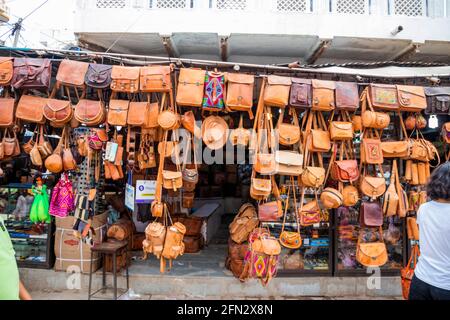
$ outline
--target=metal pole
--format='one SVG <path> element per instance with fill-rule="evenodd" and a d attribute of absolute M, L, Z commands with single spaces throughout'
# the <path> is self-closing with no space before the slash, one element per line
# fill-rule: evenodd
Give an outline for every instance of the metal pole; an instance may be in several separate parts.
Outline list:
<path fill-rule="evenodd" d="M 22 27 L 22 23 L 23 19 L 21 18 L 20 17 L 18 21 L 15 25 L 14 31 L 13 31 L 15 36 L 14 37 L 13 46 L 16 47 L 17 47 L 18 42 L 20 34 Z"/>

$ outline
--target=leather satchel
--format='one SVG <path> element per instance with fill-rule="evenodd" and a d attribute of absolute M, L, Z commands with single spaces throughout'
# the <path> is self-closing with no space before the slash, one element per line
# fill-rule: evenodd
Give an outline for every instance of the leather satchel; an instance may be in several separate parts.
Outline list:
<path fill-rule="evenodd" d="M 250 203 L 246 203 L 241 206 L 232 222 L 229 226 L 229 230 L 231 239 L 235 242 L 239 244 L 248 241 L 249 235 L 259 223 L 256 210 L 254 206 Z"/>
<path fill-rule="evenodd" d="M 342 182 L 353 182 L 359 180 L 360 173 L 358 168 L 358 164 L 357 160 L 351 159 L 353 160 L 338 160 L 333 162 L 331 170 L 331 175 L 332 179 Z"/>
<path fill-rule="evenodd" d="M 361 153 L 361 161 L 362 163 L 373 164 L 381 164 L 384 162 L 383 155 L 381 147 L 381 143 L 380 139 L 376 138 L 365 138 L 365 137 L 362 139 L 360 151 Z"/>
<path fill-rule="evenodd" d="M 383 129 L 387 128 L 389 125 L 390 121 L 390 117 L 388 113 L 378 112 L 367 110 L 362 113 L 361 118 L 362 126 L 366 128 Z"/>
<path fill-rule="evenodd" d="M 75 107 L 74 118 L 81 123 L 87 126 L 96 126 L 104 122 L 106 117 L 106 112 L 104 104 L 102 101 L 98 101 L 85 99 L 80 99 L 78 103 Z"/>
<path fill-rule="evenodd" d="M 336 110 L 341 110 L 353 112 L 357 110 L 359 106 L 359 100 L 358 85 L 353 82 L 336 82 L 335 85 Z"/>
<path fill-rule="evenodd" d="M 289 102 L 289 106 L 301 109 L 310 109 L 312 105 L 312 88 L 310 79 L 292 78 L 291 79 L 292 82 Z"/>
<path fill-rule="evenodd" d="M 169 92 L 172 90 L 171 71 L 171 66 L 148 66 L 140 68 L 140 92 Z"/>
<path fill-rule="evenodd" d="M 130 102 L 127 100 L 110 99 L 109 106 L 107 116 L 107 121 L 109 125 L 116 126 L 126 126 L 127 124 L 127 119 L 129 108 Z M 142 112 L 141 115 L 142 117 Z"/>
<path fill-rule="evenodd" d="M 346 206 L 354 206 L 359 200 L 359 194 L 358 190 L 355 186 L 349 185 L 348 185 L 344 187 L 342 191 L 343 201 L 343 205 Z"/>
<path fill-rule="evenodd" d="M 321 222 L 321 211 L 317 200 L 312 200 L 301 206 L 298 212 L 298 214 L 300 225 L 305 227 L 314 225 Z"/>
<path fill-rule="evenodd" d="M 196 69 L 181 68 L 179 76 L 176 97 L 176 101 L 179 106 L 183 106 L 200 107 L 202 106 L 204 91 L 204 85 L 206 70 Z"/>
<path fill-rule="evenodd" d="M 335 140 L 340 141 L 345 140 L 349 140 L 353 139 L 353 126 L 351 122 L 339 121 L 331 121 L 330 124 L 329 128 L 330 136 L 331 140 Z"/>
<path fill-rule="evenodd" d="M 16 133 L 13 129 L 13 136 L 10 135 L 10 129 L 6 128 L 5 127 L 4 134 L 1 144 L 2 144 L 3 152 L 3 156 L 6 158 L 10 157 L 14 157 L 20 154 L 21 153 L 19 144 Z"/>
<path fill-rule="evenodd" d="M 356 260 L 361 264 L 366 267 L 380 267 L 384 265 L 388 261 L 388 257 L 386 245 L 382 239 L 382 230 L 379 231 L 380 235 L 381 241 L 377 242 L 372 242 L 366 243 L 360 242 L 363 235 L 363 231 L 358 238 L 357 248 L 356 253 Z"/>
<path fill-rule="evenodd" d="M 310 138 L 310 143 L 308 143 L 308 150 L 312 152 L 327 152 L 331 149 L 331 145 L 330 136 L 329 132 L 321 129 L 311 129 Z"/>
<path fill-rule="evenodd" d="M 403 140 L 401 141 L 389 141 L 381 142 L 381 147 L 383 155 L 383 158 L 405 158 L 409 157 L 410 151 L 410 144 L 407 140 Z"/>
<path fill-rule="evenodd" d="M 424 88 L 420 86 L 397 85 L 398 97 L 399 102 L 400 106 L 400 111 L 415 112 L 420 112 L 426 109 L 427 105 L 426 97 L 425 95 Z"/>
<path fill-rule="evenodd" d="M 297 114 L 293 108 L 289 108 L 289 111 L 292 116 L 292 123 L 284 123 L 283 120 L 285 112 L 285 109 L 280 113 L 278 122 L 277 127 L 279 138 L 279 142 L 281 145 L 288 146 L 298 143 L 300 140 L 300 136 L 301 136 L 299 123 L 298 119 Z"/>
<path fill-rule="evenodd" d="M 383 213 L 381 205 L 378 201 L 371 202 L 363 201 L 360 207 L 360 223 L 361 227 L 379 227 L 383 225 Z"/>
<path fill-rule="evenodd" d="M 339 207 L 343 204 L 343 196 L 337 189 L 329 187 L 326 187 L 321 193 L 320 198 L 321 202 L 326 209 L 335 209 Z"/>
<path fill-rule="evenodd" d="M 257 172 L 264 175 L 270 175 L 275 173 L 276 168 L 275 155 L 271 153 L 258 153 L 255 155 L 254 170 Z"/>
<path fill-rule="evenodd" d="M 72 105 L 70 101 L 55 99 L 47 99 L 45 106 L 44 104 L 43 113 L 45 118 L 50 121 L 50 124 L 55 127 L 61 127 L 68 123 L 72 120 L 73 114 L 73 109 Z"/>
<path fill-rule="evenodd" d="M 289 96 L 291 84 L 291 77 L 284 77 L 271 75 L 267 77 L 267 82 L 264 94 L 264 103 L 268 106 L 279 107 L 284 108 L 288 104 L 289 100 Z"/>
<path fill-rule="evenodd" d="M 253 119 L 253 115 L 252 110 L 253 102 L 254 76 L 252 75 L 233 73 L 228 73 L 226 76 L 228 85 L 227 86 L 226 98 L 225 103 L 226 107 L 233 111 L 246 111 L 249 113 L 250 119 Z"/>
<path fill-rule="evenodd" d="M 269 202 L 260 203 L 258 206 L 258 217 L 260 221 L 265 222 L 270 222 L 277 221 L 283 216 L 282 203 L 280 196 L 279 190 L 274 177 L 272 175 L 272 190 L 273 196 L 277 199 Z"/>
<path fill-rule="evenodd" d="M 424 90 L 426 95 L 427 103 L 427 107 L 425 110 L 425 114 L 447 115 L 450 114 L 450 87 L 425 87 Z"/>
<path fill-rule="evenodd" d="M 14 123 L 14 115 L 15 99 L 13 98 L 0 98 L 0 127 L 9 127 L 13 125 Z"/>
<path fill-rule="evenodd" d="M 26 122 L 30 122 L 42 124 L 45 123 L 46 119 L 43 112 L 45 106 L 47 102 L 47 99 L 42 97 L 27 95 L 22 95 L 18 103 L 16 111 L 16 118 L 20 119 Z"/>
<path fill-rule="evenodd" d="M 143 127 L 146 125 L 146 121 L 148 121 L 148 119 L 150 111 L 150 104 L 147 102 L 130 102 L 127 117 L 127 124 L 130 126 L 134 126 Z"/>
<path fill-rule="evenodd" d="M 50 86 L 51 74 L 51 62 L 49 59 L 27 58 L 14 58 L 14 66 L 13 77 L 11 81 L 11 84 L 14 89 L 27 89 L 48 90 Z"/>
<path fill-rule="evenodd" d="M 66 86 L 85 87 L 85 78 L 89 65 L 88 63 L 74 60 L 64 59 L 60 63 L 56 77 L 57 82 L 61 84 Z"/>
<path fill-rule="evenodd" d="M 255 176 L 255 171 L 253 171 L 251 180 L 250 193 L 251 197 L 256 200 L 263 200 L 267 198 L 269 196 L 272 189 L 272 183 L 271 179 L 267 179 L 257 178 Z"/>
<path fill-rule="evenodd" d="M 12 79 L 13 75 L 13 58 L 9 57 L 0 57 L 0 86 L 8 86 L 10 83 Z"/>
<path fill-rule="evenodd" d="M 53 153 L 53 149 L 52 146 L 49 141 L 45 139 L 44 131 L 44 127 L 45 126 L 41 125 L 39 131 L 39 136 L 38 140 L 37 147 L 41 155 L 42 160 L 44 160 Z"/>
<path fill-rule="evenodd" d="M 360 184 L 360 189 L 363 194 L 373 199 L 375 199 L 379 197 L 385 193 L 386 189 L 386 183 L 384 177 L 377 177 L 367 176 L 363 175 Z"/>
<path fill-rule="evenodd" d="M 298 220 L 298 216 L 296 213 L 298 212 L 297 205 L 297 201 L 295 191 L 294 181 L 292 177 L 290 179 L 290 185 L 288 188 L 287 200 L 286 198 L 284 213 L 283 217 L 282 230 L 279 237 L 280 244 L 287 248 L 292 249 L 297 249 L 301 247 L 302 241 L 300 230 L 300 224 Z M 285 228 L 286 218 L 287 214 L 287 210 L 290 205 L 290 196 L 289 198 L 291 188 L 293 192 L 294 216 L 295 216 L 297 231 L 286 231 Z M 301 200 L 303 202 L 303 195 Z"/>
<path fill-rule="evenodd" d="M 182 188 L 183 184 L 182 176 L 182 172 L 180 171 L 175 171 L 163 170 L 162 173 L 163 183 L 163 187 L 166 189 L 172 190 L 176 192 L 177 190 Z"/>
<path fill-rule="evenodd" d="M 276 150 L 275 155 L 275 174 L 287 176 L 298 176 L 302 174 L 303 170 L 303 155 L 295 151 Z"/>
<path fill-rule="evenodd" d="M 317 188 L 323 185 L 325 177 L 325 169 L 321 167 L 318 167 L 308 166 L 306 167 L 305 167 L 301 175 L 301 179 L 303 186 Z"/>
<path fill-rule="evenodd" d="M 369 104 L 375 109 L 379 109 L 391 111 L 395 111 L 399 110 L 399 104 L 397 94 L 397 89 L 395 85 L 375 84 L 370 84 L 368 88 L 369 88 L 369 94 L 367 98 L 369 99 Z"/>
<path fill-rule="evenodd" d="M 85 84 L 90 87 L 98 89 L 105 89 L 109 87 L 112 81 L 111 77 L 112 67 L 111 65 L 100 64 L 94 63 L 90 63 L 87 71 L 85 77 Z"/>
<path fill-rule="evenodd" d="M 312 97 L 313 97 L 312 104 L 312 110 L 319 111 L 331 111 L 335 109 L 335 81 L 322 80 L 312 79 L 312 88 L 313 92 Z"/>
<path fill-rule="evenodd" d="M 139 85 L 140 67 L 129 67 L 114 65 L 112 68 L 111 77 L 112 81 L 110 86 L 111 90 L 117 92 L 121 92 L 134 93 L 139 91 Z"/>

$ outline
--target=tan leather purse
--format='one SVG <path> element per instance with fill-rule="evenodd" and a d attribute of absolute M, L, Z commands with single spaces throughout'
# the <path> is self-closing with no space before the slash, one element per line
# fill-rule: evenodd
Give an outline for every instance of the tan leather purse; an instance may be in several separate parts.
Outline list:
<path fill-rule="evenodd" d="M 30 159 L 33 165 L 36 166 L 41 167 L 43 164 L 43 160 L 39 151 L 37 143 L 35 143 L 30 152 Z"/>
<path fill-rule="evenodd" d="M 11 57 L 0 57 L 0 86 L 4 87 L 9 85 L 12 79 L 13 75 L 13 58 Z"/>
<path fill-rule="evenodd" d="M 196 137 L 198 137 L 198 128 L 196 125 L 196 121 L 194 113 L 191 110 L 186 112 L 181 116 L 181 123 L 184 128 Z"/>
<path fill-rule="evenodd" d="M 279 237 L 280 244 L 287 248 L 292 249 L 296 249 L 300 248 L 302 244 L 302 240 L 300 232 L 300 224 L 298 220 L 298 215 L 294 214 L 296 219 L 296 223 L 297 231 L 285 231 L 285 227 L 287 212 L 288 207 L 290 207 L 290 189 L 292 188 L 294 208 L 294 213 L 298 213 L 297 205 L 297 201 L 295 193 L 295 188 L 294 182 L 291 176 L 291 183 L 289 188 L 288 186 L 288 191 L 283 218 L 282 230 Z M 303 202 L 303 196 L 301 200 Z"/>
<path fill-rule="evenodd" d="M 303 171 L 301 175 L 301 179 L 303 186 L 317 188 L 323 185 L 325 177 L 325 168 L 321 167 L 306 166 Z"/>
<path fill-rule="evenodd" d="M 362 113 L 361 119 L 363 128 L 364 127 L 369 128 L 380 129 L 384 129 L 388 127 L 390 122 L 390 117 L 388 113 L 378 112 L 367 110 Z"/>
<path fill-rule="evenodd" d="M 274 174 L 276 169 L 275 155 L 272 149 L 272 124 L 270 108 L 264 106 L 264 111 L 261 116 L 262 118 L 258 123 L 258 127 L 256 147 L 254 157 L 254 170 L 260 174 L 269 175 Z M 261 152 L 262 146 L 261 147 L 263 132 L 266 136 L 264 148 L 264 153 Z"/>
<path fill-rule="evenodd" d="M 157 121 L 160 127 L 164 129 L 165 130 L 175 130 L 179 128 L 181 124 L 181 117 L 177 110 L 172 108 L 172 107 L 165 106 L 166 96 L 166 94 L 163 94 L 163 97 L 161 103 Z"/>
<path fill-rule="evenodd" d="M 15 115 L 16 115 L 16 118 L 20 119 L 26 122 L 30 122 L 42 124 L 45 123 L 46 119 L 44 116 L 43 109 L 47 102 L 47 99 L 42 97 L 27 95 L 23 94 L 18 103 Z"/>
<path fill-rule="evenodd" d="M 39 131 L 39 136 L 38 140 L 37 147 L 41 155 L 42 160 L 44 160 L 53 153 L 53 149 L 49 141 L 45 140 L 44 130 L 44 126 L 42 125 L 41 124 Z"/>
<path fill-rule="evenodd" d="M 357 115 L 352 115 L 351 118 L 353 127 L 353 131 L 356 133 L 357 132 L 361 132 L 362 130 L 362 120 L 361 116 Z"/>
<path fill-rule="evenodd" d="M 47 170 L 55 174 L 59 173 L 63 171 L 63 160 L 61 155 L 62 149 L 61 150 L 62 145 L 61 141 L 63 140 L 63 137 L 61 137 L 59 142 L 57 146 L 54 150 L 52 154 L 46 158 L 44 163 Z"/>
<path fill-rule="evenodd" d="M 382 232 L 382 228 L 380 226 L 379 231 L 381 241 L 377 242 L 363 243 L 362 240 L 363 232 L 361 232 L 358 238 L 356 254 L 356 260 L 364 266 L 369 267 L 380 267 L 384 265 L 388 260 L 387 249 L 385 244 L 383 240 Z"/>
<path fill-rule="evenodd" d="M 295 151 L 277 150 L 275 153 L 275 174 L 287 176 L 298 176 L 302 174 L 303 170 L 303 155 Z"/>
<path fill-rule="evenodd" d="M 337 208 L 343 204 L 343 195 L 337 189 L 329 187 L 326 187 L 321 193 L 320 198 L 321 202 L 326 209 L 333 209 Z"/>
<path fill-rule="evenodd" d="M 199 69 L 193 69 L 181 68 L 180 70 L 177 89 L 176 97 L 176 101 L 179 106 L 201 107 L 204 93 L 204 86 L 206 71 Z"/>
<path fill-rule="evenodd" d="M 140 68 L 140 92 L 171 92 L 172 88 L 171 74 L 172 70 L 171 66 L 148 66 Z"/>
<path fill-rule="evenodd" d="M 157 102 L 153 102 L 155 103 L 150 103 L 149 108 L 147 115 L 146 124 L 145 122 L 144 128 L 150 129 L 159 127 L 158 120 L 159 110 L 159 106 Z"/>
<path fill-rule="evenodd" d="M 111 99 L 109 103 L 109 106 L 107 116 L 107 121 L 109 125 L 116 126 L 126 126 L 127 124 L 127 119 L 130 101 L 126 100 Z"/>
<path fill-rule="evenodd" d="M 252 75 L 232 73 L 226 73 L 227 84 L 228 83 L 227 87 L 225 104 L 227 108 L 233 111 L 248 111 L 250 119 L 254 119 L 253 118 L 252 108 L 253 104 L 254 76 Z"/>
<path fill-rule="evenodd" d="M 51 125 L 55 127 L 61 127 L 70 122 L 72 119 L 74 113 L 73 111 L 73 107 L 70 101 L 49 98 L 44 106 L 43 111 L 44 117 L 49 120 Z"/>
<path fill-rule="evenodd" d="M 321 112 L 317 113 L 313 111 L 309 113 L 307 121 L 306 145 L 306 149 L 311 152 L 328 152 L 331 148 L 330 132 L 327 129 L 325 121 Z"/>
<path fill-rule="evenodd" d="M 399 196 L 397 192 L 396 185 L 396 176 L 394 170 L 394 166 L 396 166 L 396 161 L 394 161 L 394 162 L 390 178 L 390 182 L 388 187 L 384 195 L 383 204 L 383 212 L 385 216 L 393 216 L 397 214 L 397 212 L 399 204 Z"/>
<path fill-rule="evenodd" d="M 182 175 L 181 171 L 173 171 L 163 170 L 162 174 L 163 180 L 163 186 L 165 189 L 169 189 L 175 191 L 182 188 L 183 184 L 182 179 Z"/>
<path fill-rule="evenodd" d="M 140 67 L 127 67 L 123 66 L 113 65 L 111 75 L 111 79 L 112 79 L 110 87 L 112 91 L 119 92 L 135 93 L 139 91 L 139 85 Z"/>
<path fill-rule="evenodd" d="M 294 108 L 289 108 L 289 113 L 292 117 L 292 123 L 284 123 L 283 120 L 285 112 L 285 109 L 283 109 L 279 116 L 279 121 L 278 119 L 277 127 L 279 138 L 279 142 L 281 145 L 288 146 L 296 144 L 300 141 L 300 136 L 301 136 L 299 123 L 297 114 Z"/>
<path fill-rule="evenodd" d="M 335 83 L 334 81 L 311 79 L 313 93 L 312 96 L 313 98 L 312 103 L 312 110 L 317 111 L 331 111 L 335 109 Z"/>
<path fill-rule="evenodd" d="M 386 182 L 384 177 L 372 176 L 366 175 L 366 168 L 364 165 L 362 176 L 361 174 L 360 188 L 361 192 L 365 195 L 373 199 L 377 198 L 384 194 L 386 190 Z M 379 169 L 382 175 L 383 173 L 381 165 L 379 165 Z"/>
<path fill-rule="evenodd" d="M 254 169 L 252 172 L 250 191 L 250 195 L 253 199 L 258 200 L 264 200 L 269 196 L 272 189 L 271 179 L 268 179 L 256 178 L 256 173 Z"/>
<path fill-rule="evenodd" d="M 381 147 L 381 140 L 377 137 L 370 136 L 366 130 L 362 135 L 362 140 L 360 149 L 361 157 L 361 162 L 368 164 L 382 164 L 384 161 L 383 155 Z"/>
<path fill-rule="evenodd" d="M 267 81 L 265 90 L 264 95 L 264 103 L 268 106 L 279 107 L 283 108 L 288 105 L 289 100 L 289 96 L 291 84 L 291 77 L 284 77 L 271 75 L 267 77 Z"/>
<path fill-rule="evenodd" d="M 150 110 L 150 104 L 147 102 L 130 102 L 128 111 L 127 120 L 127 124 L 130 126 L 144 127 L 148 118 Z"/>
<path fill-rule="evenodd" d="M 69 86 L 79 87 L 84 88 L 85 86 L 85 76 L 89 67 L 89 63 L 74 60 L 64 59 L 60 63 L 56 77 L 57 82 L 62 85 Z"/>
<path fill-rule="evenodd" d="M 14 157 L 18 155 L 21 153 L 19 144 L 15 130 L 11 130 L 13 131 L 13 136 L 11 136 L 10 131 L 10 129 L 6 128 L 5 127 L 4 133 L 3 140 L 2 138 L 3 156 L 6 157 Z"/>
<path fill-rule="evenodd" d="M 341 121 L 331 121 L 330 124 L 329 128 L 330 136 L 331 140 L 349 140 L 353 139 L 353 126 L 351 122 Z"/>
<path fill-rule="evenodd" d="M 400 111 L 416 112 L 420 112 L 426 109 L 427 105 L 426 97 L 425 92 L 423 87 L 419 86 L 400 85 L 396 85 L 400 107 Z"/>
<path fill-rule="evenodd" d="M 240 117 L 239 124 L 237 128 L 231 131 L 229 139 L 232 145 L 239 145 L 244 147 L 248 145 L 250 137 L 250 132 L 249 130 L 244 128 L 243 125 L 243 114 L 241 114 Z"/>
<path fill-rule="evenodd" d="M 15 99 L 13 98 L 0 98 L 0 127 L 9 127 L 13 125 L 14 123 L 14 115 Z M 0 65 L 1 67 L 1 62 Z"/>
<path fill-rule="evenodd" d="M 408 141 L 404 140 L 400 141 L 387 141 L 381 142 L 381 149 L 383 154 L 383 158 L 406 158 L 409 156 L 410 152 L 410 145 Z"/>
<path fill-rule="evenodd" d="M 359 194 L 358 190 L 355 186 L 349 185 L 347 186 L 345 186 L 342 191 L 343 201 L 343 205 L 346 206 L 354 206 L 359 200 Z"/>
<path fill-rule="evenodd" d="M 65 127 L 66 133 L 65 131 L 65 135 L 63 135 L 64 138 L 62 155 L 63 169 L 64 171 L 68 171 L 77 169 L 77 164 L 74 158 L 70 147 L 69 140 L 69 129 Z"/>
<path fill-rule="evenodd" d="M 87 126 L 97 126 L 105 121 L 106 115 L 106 110 L 103 102 L 99 101 L 84 99 L 80 99 L 78 103 L 75 107 L 74 118 L 81 123 Z"/>

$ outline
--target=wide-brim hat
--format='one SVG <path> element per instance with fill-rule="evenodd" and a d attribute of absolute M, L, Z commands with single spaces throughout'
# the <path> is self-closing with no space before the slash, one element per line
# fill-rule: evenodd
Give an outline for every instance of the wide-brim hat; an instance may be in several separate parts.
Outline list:
<path fill-rule="evenodd" d="M 203 121 L 201 130 L 203 142 L 207 145 L 208 148 L 215 150 L 222 148 L 226 143 L 227 139 L 228 125 L 224 119 L 218 116 L 209 116 Z"/>

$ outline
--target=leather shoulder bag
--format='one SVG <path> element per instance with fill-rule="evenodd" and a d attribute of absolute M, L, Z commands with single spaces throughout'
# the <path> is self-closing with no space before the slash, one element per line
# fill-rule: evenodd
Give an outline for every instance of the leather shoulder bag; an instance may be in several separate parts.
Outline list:
<path fill-rule="evenodd" d="M 425 95 L 424 88 L 420 86 L 398 85 L 397 84 L 398 98 L 400 106 L 400 111 L 415 112 L 420 112 L 426 109 L 427 105 L 426 97 Z"/>
<path fill-rule="evenodd" d="M 290 178 L 291 184 L 288 188 L 288 192 L 287 197 L 285 203 L 285 207 L 284 211 L 283 218 L 282 230 L 279 237 L 280 244 L 285 247 L 291 249 L 296 249 L 300 248 L 302 244 L 302 240 L 300 232 L 300 224 L 298 220 L 297 209 L 297 202 L 295 190 L 296 186 L 294 185 L 294 181 L 292 177 Z M 287 210 L 290 206 L 290 196 L 289 198 L 291 188 L 292 188 L 294 209 L 293 212 L 294 218 L 295 216 L 296 231 L 286 231 L 285 229 Z"/>
<path fill-rule="evenodd" d="M 110 87 L 112 91 L 118 92 L 135 93 L 139 91 L 139 85 L 140 67 L 129 67 L 114 65 L 112 68 L 111 77 L 112 81 Z"/>
<path fill-rule="evenodd" d="M 22 95 L 18 103 L 16 111 L 15 117 L 26 122 L 30 122 L 42 124 L 45 123 L 46 119 L 43 112 L 45 106 L 47 102 L 47 98 L 44 98 L 36 96 L 26 95 Z"/>
<path fill-rule="evenodd" d="M 362 242 L 362 239 L 364 232 L 360 232 L 360 234 L 358 238 L 356 254 L 356 260 L 361 264 L 366 267 L 380 267 L 384 265 L 388 260 L 387 249 L 383 239 L 382 233 L 382 229 L 380 226 L 379 231 L 378 229 L 380 241 L 376 242 Z"/>
<path fill-rule="evenodd" d="M 201 107 L 203 99 L 204 91 L 204 87 L 206 71 L 199 69 L 195 69 L 181 68 L 180 70 L 176 95 L 176 103 L 180 106 Z"/>
<path fill-rule="evenodd" d="M 264 95 L 264 103 L 268 106 L 279 107 L 284 108 L 288 104 L 289 100 L 289 96 L 291 84 L 291 77 L 284 77 L 271 75 L 268 76 Z"/>
<path fill-rule="evenodd" d="M 13 75 L 13 58 L 9 57 L 0 57 L 0 86 L 8 86 L 10 83 L 12 79 Z"/>
<path fill-rule="evenodd" d="M 103 101 L 90 100 L 86 99 L 80 99 L 78 103 L 75 107 L 74 118 L 81 123 L 87 126 L 96 126 L 104 122 L 106 117 L 106 110 Z"/>
<path fill-rule="evenodd" d="M 425 91 L 427 102 L 427 107 L 425 110 L 425 114 L 437 114 L 437 115 L 441 114 L 446 115 L 450 114 L 450 87 L 425 87 L 424 91 Z"/>
<path fill-rule="evenodd" d="M 353 82 L 335 82 L 335 88 L 336 110 L 341 110 L 353 112 L 359 108 L 359 100 L 358 85 Z"/>
<path fill-rule="evenodd" d="M 14 64 L 13 77 L 11 81 L 11 84 L 14 89 L 27 89 L 48 90 L 50 86 L 51 74 L 51 62 L 49 59 L 29 58 L 14 58 Z"/>
<path fill-rule="evenodd" d="M 0 98 L 0 127 L 9 127 L 13 125 L 14 123 L 14 119 L 15 99 L 13 98 L 6 97 L 4 98 Z"/>
<path fill-rule="evenodd" d="M 100 64 L 94 63 L 90 63 L 87 70 L 85 77 L 85 84 L 90 87 L 97 89 L 105 89 L 109 87 L 112 81 L 111 77 L 112 67 L 111 65 Z"/>
<path fill-rule="evenodd" d="M 363 93 L 367 90 L 367 94 L 365 95 L 367 99 L 368 104 L 375 109 L 379 109 L 391 111 L 395 111 L 399 110 L 399 104 L 397 92 L 397 89 L 395 85 L 375 84 L 370 84 L 369 86 Z"/>
<path fill-rule="evenodd" d="M 171 92 L 172 88 L 171 74 L 172 70 L 171 66 L 148 66 L 140 68 L 140 92 Z"/>
<path fill-rule="evenodd" d="M 279 142 L 281 145 L 288 146 L 296 144 L 300 141 L 300 136 L 301 136 L 299 123 L 297 114 L 293 108 L 289 108 L 289 112 L 292 118 L 292 123 L 284 123 L 283 120 L 285 113 L 285 107 L 279 115 L 279 119 L 277 125 L 278 134 L 279 138 Z"/>
<path fill-rule="evenodd" d="M 313 97 L 312 104 L 312 110 L 319 111 L 331 111 L 335 109 L 335 81 L 321 80 L 313 79 L 312 82 Z"/>
<path fill-rule="evenodd" d="M 109 125 L 116 126 L 126 126 L 127 124 L 127 118 L 129 110 L 130 102 L 126 100 L 111 99 L 109 102 L 109 106 L 107 116 L 107 121 Z M 141 112 L 141 117 L 142 115 L 142 110 Z"/>
<path fill-rule="evenodd" d="M 292 83 L 289 102 L 289 106 L 301 109 L 310 109 L 312 105 L 312 94 L 311 79 L 291 78 Z"/>
<path fill-rule="evenodd" d="M 85 77 L 89 67 L 89 63 L 79 61 L 64 59 L 60 63 L 56 77 L 57 83 L 58 81 L 61 85 L 79 87 L 85 88 Z"/>
<path fill-rule="evenodd" d="M 226 76 L 227 80 L 227 86 L 226 99 L 225 103 L 226 107 L 232 111 L 245 111 L 249 113 L 250 119 L 253 119 L 252 107 L 253 105 L 254 76 L 252 75 L 232 73 L 228 73 Z"/>

